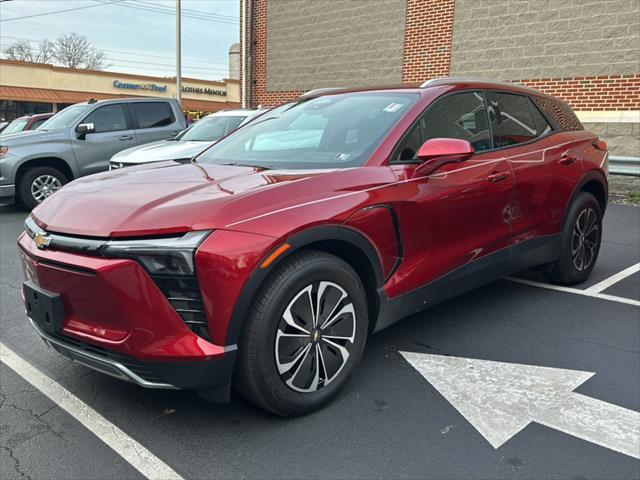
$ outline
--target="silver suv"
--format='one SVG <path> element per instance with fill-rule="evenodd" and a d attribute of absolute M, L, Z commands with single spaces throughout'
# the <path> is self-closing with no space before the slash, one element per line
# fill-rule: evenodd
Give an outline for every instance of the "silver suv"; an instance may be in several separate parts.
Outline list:
<path fill-rule="evenodd" d="M 53 116 L 36 130 L 9 135 L 0 135 L 0 202 L 7 203 L 18 197 L 29 210 L 74 178 L 108 170 L 110 158 L 119 151 L 139 145 L 172 137 L 187 126 L 179 105 L 174 99 L 141 99 L 96 100 L 70 106 Z"/>

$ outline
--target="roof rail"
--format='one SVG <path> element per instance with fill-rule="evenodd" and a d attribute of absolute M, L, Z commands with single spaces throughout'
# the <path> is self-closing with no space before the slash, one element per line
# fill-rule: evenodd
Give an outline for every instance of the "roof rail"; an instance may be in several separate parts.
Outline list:
<path fill-rule="evenodd" d="M 420 85 L 420 88 L 426 88 L 434 86 L 445 85 L 464 82 L 483 83 L 489 85 L 501 85 L 513 87 L 514 86 L 540 94 L 540 92 L 517 82 L 510 82 L 495 80 L 490 80 L 481 78 L 467 77 L 438 77 L 426 81 Z"/>
<path fill-rule="evenodd" d="M 301 99 L 305 98 L 319 95 L 332 92 L 346 89 L 346 87 L 327 87 L 323 88 L 319 88 L 310 90 L 306 92 L 299 97 L 297 98 Z"/>

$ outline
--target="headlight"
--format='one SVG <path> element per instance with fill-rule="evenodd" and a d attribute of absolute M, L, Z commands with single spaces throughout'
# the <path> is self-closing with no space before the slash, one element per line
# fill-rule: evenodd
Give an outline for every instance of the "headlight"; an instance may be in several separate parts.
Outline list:
<path fill-rule="evenodd" d="M 8 155 L 9 147 L 7 146 L 0 146 L 0 158 L 3 158 L 7 156 Z"/>
<path fill-rule="evenodd" d="M 132 240 L 112 240 L 107 242 L 102 249 L 101 254 L 106 257 L 123 258 L 131 258 L 142 264 L 151 275 L 184 276 L 195 276 L 194 255 L 199 244 L 212 232 L 210 230 L 189 232 L 182 236 L 178 237 Z"/>

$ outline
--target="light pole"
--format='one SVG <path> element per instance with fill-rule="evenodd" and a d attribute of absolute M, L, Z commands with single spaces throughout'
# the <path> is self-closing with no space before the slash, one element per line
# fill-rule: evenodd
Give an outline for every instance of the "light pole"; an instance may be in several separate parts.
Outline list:
<path fill-rule="evenodd" d="M 182 86 L 181 71 L 181 0 L 176 0 L 176 99 L 181 106 L 181 90 Z"/>

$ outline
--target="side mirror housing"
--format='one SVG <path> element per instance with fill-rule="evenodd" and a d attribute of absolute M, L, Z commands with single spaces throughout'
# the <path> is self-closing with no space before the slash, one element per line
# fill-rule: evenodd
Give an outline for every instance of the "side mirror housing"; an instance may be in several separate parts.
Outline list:
<path fill-rule="evenodd" d="M 416 169 L 416 173 L 420 175 L 426 175 L 433 172 L 446 164 L 461 162 L 471 158 L 475 152 L 473 146 L 466 140 L 447 138 L 435 138 L 427 141 L 422 145 L 418 153 L 418 157 L 423 163 Z"/>
<path fill-rule="evenodd" d="M 77 125 L 77 126 L 75 130 L 78 135 L 78 138 L 83 139 L 86 137 L 86 134 L 93 133 L 95 132 L 95 127 L 94 123 L 85 123 Z"/>

